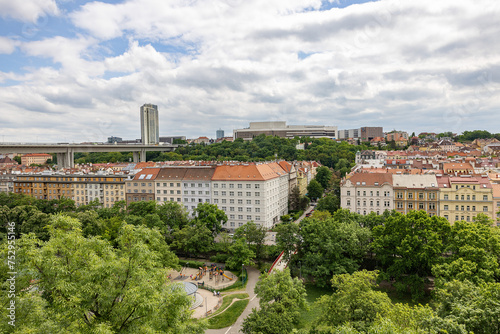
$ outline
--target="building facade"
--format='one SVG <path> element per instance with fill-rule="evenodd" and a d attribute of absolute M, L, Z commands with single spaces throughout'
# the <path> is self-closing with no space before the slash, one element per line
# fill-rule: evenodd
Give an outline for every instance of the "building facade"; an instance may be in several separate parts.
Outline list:
<path fill-rule="evenodd" d="M 487 177 L 465 175 L 457 176 L 438 175 L 437 178 L 440 191 L 439 195 L 440 199 L 440 216 L 444 217 L 451 223 L 458 221 L 472 221 L 480 213 L 486 214 L 490 218 L 494 220 L 495 216 L 493 212 L 493 188 Z"/>
<path fill-rule="evenodd" d="M 335 126 L 300 125 L 286 125 L 286 121 L 276 121 L 274 122 L 250 122 L 249 128 L 234 130 L 234 138 L 236 139 L 241 138 L 245 140 L 252 140 L 253 138 L 262 134 L 287 138 L 302 137 L 306 136 L 313 138 L 326 138 L 337 139 L 337 127 Z"/>
<path fill-rule="evenodd" d="M 156 179 L 161 168 L 144 168 L 134 176 L 130 179 L 127 179 L 125 183 L 126 187 L 126 199 L 127 207 L 131 202 L 146 201 L 156 201 Z"/>
<path fill-rule="evenodd" d="M 46 163 L 49 159 L 52 159 L 52 155 L 48 154 L 40 153 L 31 153 L 29 154 L 25 154 L 21 156 L 21 164 L 28 166 L 29 166 L 33 164 L 42 165 Z"/>
<path fill-rule="evenodd" d="M 435 175 L 419 175 L 421 174 L 411 175 L 393 175 L 393 185 L 395 200 L 395 210 L 401 213 L 406 214 L 411 211 L 416 210 L 423 210 L 427 212 L 429 216 L 439 215 L 439 186 Z"/>
<path fill-rule="evenodd" d="M 142 144 L 148 145 L 151 144 L 159 144 L 159 125 L 158 106 L 151 104 L 145 104 L 140 108 L 141 130 L 141 136 Z"/>
<path fill-rule="evenodd" d="M 392 174 L 386 173 L 356 173 L 349 178 L 342 181 L 341 186 L 341 207 L 365 216 L 373 211 L 377 214 L 381 214 L 386 210 L 393 210 L 394 206 L 393 181 Z"/>

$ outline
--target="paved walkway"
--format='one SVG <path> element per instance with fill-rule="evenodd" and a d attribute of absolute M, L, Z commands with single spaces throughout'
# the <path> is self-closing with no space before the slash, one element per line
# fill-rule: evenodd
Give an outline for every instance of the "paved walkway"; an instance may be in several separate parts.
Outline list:
<path fill-rule="evenodd" d="M 257 269 L 250 267 L 247 269 L 248 277 L 248 281 L 246 287 L 246 291 L 249 296 L 249 304 L 234 324 L 230 327 L 221 329 L 213 330 L 210 329 L 205 332 L 207 334 L 239 334 L 240 332 L 243 321 L 251 312 L 253 308 L 259 308 L 259 299 L 256 295 L 254 291 L 255 286 L 259 278 L 260 273 Z"/>

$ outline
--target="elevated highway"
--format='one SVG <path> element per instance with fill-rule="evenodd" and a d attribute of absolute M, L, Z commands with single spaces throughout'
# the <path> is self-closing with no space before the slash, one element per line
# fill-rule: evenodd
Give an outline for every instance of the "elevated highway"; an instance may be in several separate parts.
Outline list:
<path fill-rule="evenodd" d="M 57 154 L 58 168 L 70 168 L 74 167 L 74 153 L 81 152 L 132 152 L 133 156 L 134 162 L 142 162 L 146 161 L 146 151 L 157 151 L 166 152 L 175 150 L 177 147 L 182 146 L 177 144 L 171 145 L 161 145 L 125 144 L 43 144 L 21 143 L 0 143 L 0 153 L 3 154 L 16 153 L 20 154 L 33 153 L 53 153 Z"/>

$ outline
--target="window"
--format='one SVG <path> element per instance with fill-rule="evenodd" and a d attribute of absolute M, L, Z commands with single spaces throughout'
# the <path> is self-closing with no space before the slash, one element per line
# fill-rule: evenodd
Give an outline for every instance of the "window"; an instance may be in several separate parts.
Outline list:
<path fill-rule="evenodd" d="M 226 196 L 226 191 L 222 191 L 221 194 L 222 196 Z"/>
<path fill-rule="evenodd" d="M 260 216 L 255 216 L 255 220 L 258 221 L 260 221 Z"/>
<path fill-rule="evenodd" d="M 483 195 L 483 201 L 487 201 L 488 199 L 488 195 Z"/>
<path fill-rule="evenodd" d="M 461 195 L 461 200 L 464 200 L 465 198 L 465 196 L 463 195 Z"/>
<path fill-rule="evenodd" d="M 215 199 L 213 200 L 215 205 L 216 204 L 218 203 L 218 199 Z M 187 200 L 187 199 L 186 198 L 186 200 Z"/>
<path fill-rule="evenodd" d="M 366 200 L 363 201 L 363 206 L 366 206 Z"/>
<path fill-rule="evenodd" d="M 241 197 L 242 196 L 242 192 L 240 191 L 238 191 L 237 194 L 237 196 Z"/>
<path fill-rule="evenodd" d="M 467 200 L 470 200 L 470 195 L 467 195 Z"/>
<path fill-rule="evenodd" d="M 235 211 L 234 208 L 235 207 L 230 207 L 230 211 Z"/>
<path fill-rule="evenodd" d="M 243 219 L 243 215 L 238 215 L 238 219 L 242 220 Z"/>
<path fill-rule="evenodd" d="M 226 199 L 221 199 L 221 203 L 224 204 L 226 203 Z"/>
<path fill-rule="evenodd" d="M 419 210 L 423 210 L 425 208 L 424 203 L 419 203 Z"/>
<path fill-rule="evenodd" d="M 230 217 L 230 219 L 235 219 L 235 215 L 233 214 L 231 214 Z"/>
<path fill-rule="evenodd" d="M 455 207 L 456 212 L 457 211 L 459 210 L 459 206 L 457 204 Z"/>
<path fill-rule="evenodd" d="M 226 188 L 226 184 L 224 182 L 222 185 L 221 183 L 221 188 Z"/>
<path fill-rule="evenodd" d="M 455 200 L 459 200 L 459 195 L 457 195 L 459 194 L 455 195 Z"/>
<path fill-rule="evenodd" d="M 238 199 L 238 204 L 243 204 L 243 200 L 242 199 Z"/>
<path fill-rule="evenodd" d="M 363 191 L 363 196 L 366 196 L 366 191 Z"/>
<path fill-rule="evenodd" d="M 260 200 L 255 200 L 255 204 L 258 205 L 260 205 Z"/>
<path fill-rule="evenodd" d="M 444 205 L 444 210 L 449 210 L 448 207 L 448 205 Z"/>
<path fill-rule="evenodd" d="M 247 220 L 251 220 L 252 218 L 251 219 L 252 216 L 251 215 L 247 215 L 246 218 Z"/>
<path fill-rule="evenodd" d="M 213 186 L 213 188 L 218 188 L 218 184 L 216 183 L 214 183 Z"/>
<path fill-rule="evenodd" d="M 371 200 L 370 202 L 370 206 L 373 206 L 373 201 Z"/>
<path fill-rule="evenodd" d="M 252 212 L 252 209 L 249 207 L 247 207 L 246 210 L 248 212 Z"/>
<path fill-rule="evenodd" d="M 246 192 L 246 196 L 249 197 L 251 197 L 251 192 Z"/>
<path fill-rule="evenodd" d="M 424 194 L 423 193 L 419 193 L 419 199 L 424 199 Z"/>
<path fill-rule="evenodd" d="M 461 206 L 461 211 L 464 211 L 464 205 Z"/>
<path fill-rule="evenodd" d="M 483 206 L 483 212 L 487 212 L 488 211 L 488 207 L 487 206 Z"/>
<path fill-rule="evenodd" d="M 227 207 L 223 206 L 220 208 L 224 211 L 227 211 Z"/>
<path fill-rule="evenodd" d="M 472 211 L 476 211 L 476 207 L 474 206 L 472 206 Z"/>
<path fill-rule="evenodd" d="M 352 205 L 350 204 L 350 200 L 348 199 L 346 203 L 347 207 L 348 206 Z"/>
<path fill-rule="evenodd" d="M 238 189 L 242 189 L 242 184 L 238 184 L 237 187 Z"/>
<path fill-rule="evenodd" d="M 234 197 L 234 191 L 230 191 L 229 194 L 229 196 Z"/>
<path fill-rule="evenodd" d="M 260 185 L 259 184 L 255 184 L 255 189 L 259 189 L 260 187 Z"/>
<path fill-rule="evenodd" d="M 255 212 L 260 212 L 260 208 L 255 208 Z"/>
<path fill-rule="evenodd" d="M 472 195 L 472 200 L 476 200 L 476 196 L 474 195 Z"/>
<path fill-rule="evenodd" d="M 350 191 L 347 191 L 347 196 L 350 196 Z"/>
<path fill-rule="evenodd" d="M 449 220 L 448 215 L 444 215 L 444 218 L 448 220 L 448 218 Z"/>
<path fill-rule="evenodd" d="M 218 191 L 214 191 L 214 196 L 218 196 Z"/>
<path fill-rule="evenodd" d="M 408 193 L 408 197 L 409 199 L 413 199 L 413 193 Z"/>
<path fill-rule="evenodd" d="M 251 200 L 246 200 L 246 204 L 249 205 L 251 205 Z"/>
<path fill-rule="evenodd" d="M 402 192 L 398 192 L 397 194 L 397 198 L 400 199 L 404 198 L 403 197 L 403 193 Z"/>
<path fill-rule="evenodd" d="M 232 184 L 229 184 L 229 188 L 232 189 L 234 188 L 234 184 L 230 183 Z"/>
<path fill-rule="evenodd" d="M 444 196 L 444 200 L 448 200 L 448 194 L 445 194 Z"/>
<path fill-rule="evenodd" d="M 260 192 L 255 192 L 255 196 L 258 197 L 260 196 Z"/>
<path fill-rule="evenodd" d="M 399 209 L 403 209 L 403 202 L 397 202 L 397 208 Z"/>
<path fill-rule="evenodd" d="M 413 203 L 408 203 L 408 209 L 413 209 Z"/>
<path fill-rule="evenodd" d="M 238 207 L 238 212 L 243 212 L 243 207 Z"/>
<path fill-rule="evenodd" d="M 246 188 L 249 189 L 251 189 L 251 184 L 246 184 Z"/>

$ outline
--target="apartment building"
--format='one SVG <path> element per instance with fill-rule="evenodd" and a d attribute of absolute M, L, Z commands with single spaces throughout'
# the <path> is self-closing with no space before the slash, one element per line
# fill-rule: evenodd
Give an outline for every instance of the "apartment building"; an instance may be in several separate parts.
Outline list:
<path fill-rule="evenodd" d="M 0 174 L 0 193 L 4 193 L 13 192 L 14 190 L 14 182 L 17 178 L 17 175 L 13 174 Z"/>
<path fill-rule="evenodd" d="M 341 207 L 348 209 L 352 212 L 364 215 L 374 212 L 381 215 L 386 210 L 394 210 L 393 175 L 388 173 L 355 173 L 349 179 L 344 179 L 341 183 Z"/>
<path fill-rule="evenodd" d="M 413 175 L 409 174 L 407 175 L 393 175 L 393 187 L 395 199 L 395 210 L 401 213 L 406 214 L 413 210 L 425 210 L 430 216 L 439 215 L 439 186 L 435 175 L 423 175 L 419 174 Z"/>
<path fill-rule="evenodd" d="M 216 170 L 215 166 L 193 166 L 188 168 L 184 176 L 182 184 L 183 203 L 190 215 L 191 215 L 199 203 L 212 203 L 212 178 Z"/>
<path fill-rule="evenodd" d="M 104 207 L 111 207 L 114 203 L 125 199 L 124 187 L 126 176 L 122 174 L 114 175 L 74 174 L 36 174 L 34 175 L 19 175 L 14 185 L 14 192 L 21 193 L 40 199 L 46 199 L 51 200 L 65 197 L 74 200 L 76 205 L 85 205 L 96 198 Z"/>
<path fill-rule="evenodd" d="M 155 200 L 160 204 L 167 201 L 178 202 L 180 205 L 182 202 L 182 181 L 188 169 L 180 167 L 168 167 L 164 168 L 160 168 L 157 176 L 155 181 L 156 185 Z"/>
<path fill-rule="evenodd" d="M 160 168 L 144 168 L 133 177 L 133 178 L 126 180 L 125 184 L 126 186 L 126 202 L 128 206 L 131 202 L 143 201 L 152 201 L 156 200 L 156 179 L 160 171 Z"/>
<path fill-rule="evenodd" d="M 493 205 L 494 215 L 496 218 L 497 225 L 500 226 L 500 184 L 493 184 L 492 182 L 493 196 Z"/>
<path fill-rule="evenodd" d="M 25 154 L 21 156 L 21 164 L 28 166 L 32 164 L 36 164 L 41 165 L 46 164 L 47 160 L 52 159 L 52 155 L 43 153 L 31 153 L 29 154 Z"/>
<path fill-rule="evenodd" d="M 440 203 L 439 211 L 441 216 L 447 219 L 451 223 L 458 221 L 472 221 L 475 216 L 480 213 L 485 214 L 492 219 L 495 219 L 493 207 L 493 189 L 491 184 L 486 176 L 480 176 L 464 175 L 458 176 L 438 175 L 437 179 L 440 191 L 439 195 Z"/>
<path fill-rule="evenodd" d="M 224 227 L 234 230 L 249 221 L 253 221 L 267 228 L 271 228 L 274 224 L 278 222 L 281 215 L 287 214 L 288 186 L 288 177 L 285 171 L 276 163 L 264 164 L 266 163 L 258 164 L 253 163 L 249 164 L 221 165 L 216 168 L 212 178 L 212 200 L 221 210 L 225 211 L 228 217 L 228 222 Z"/>

